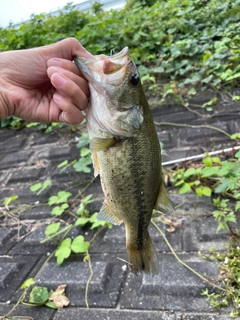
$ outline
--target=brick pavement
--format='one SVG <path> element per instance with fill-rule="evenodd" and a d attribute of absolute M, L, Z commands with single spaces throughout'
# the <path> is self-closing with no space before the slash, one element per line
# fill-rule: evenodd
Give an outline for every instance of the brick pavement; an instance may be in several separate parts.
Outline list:
<path fill-rule="evenodd" d="M 159 259 L 159 274 L 153 278 L 148 276 L 131 274 L 123 261 L 117 258 L 126 259 L 124 227 L 120 226 L 100 232 L 91 245 L 90 250 L 93 272 L 93 277 L 89 286 L 88 302 L 90 309 L 85 308 L 85 289 L 89 274 L 88 265 L 80 254 L 74 255 L 59 267 L 53 258 L 43 267 L 37 277 L 37 284 L 53 289 L 62 284 L 67 284 L 66 294 L 71 303 L 67 308 L 55 310 L 44 307 L 31 307 L 20 304 L 14 311 L 15 319 L 29 319 L 29 315 L 34 319 L 58 320 L 73 319 L 110 319 L 123 320 L 134 319 L 143 320 L 148 319 L 155 320 L 228 320 L 227 310 L 223 310 L 221 314 L 216 310 L 210 307 L 200 292 L 209 286 L 176 261 L 165 242 L 154 227 L 150 225 L 150 231 Z M 20 205 L 25 206 L 25 210 L 0 218 L 0 316 L 5 315 L 17 301 L 21 293 L 20 285 L 27 279 L 36 275 L 51 252 L 56 248 L 57 242 L 40 244 L 39 241 L 43 239 L 45 226 L 51 220 L 50 209 L 46 204 L 32 208 L 28 207 L 37 202 L 42 203 L 58 191 L 72 187 L 71 192 L 75 194 L 92 179 L 91 174 L 76 173 L 71 167 L 62 173 L 56 166 L 65 159 L 70 161 L 78 158 L 79 151 L 76 147 L 75 137 L 79 137 L 79 132 L 71 133 L 67 129 L 47 134 L 30 129 L 12 130 L 3 128 L 0 132 L 0 202 L 2 206 L 3 198 L 18 194 L 15 209 Z M 218 275 L 218 267 L 216 263 L 203 261 L 198 255 L 198 251 L 205 252 L 211 248 L 224 249 L 228 236 L 226 232 L 215 233 L 216 224 L 211 215 L 212 207 L 208 198 L 199 198 L 192 194 L 180 195 L 171 191 L 171 197 L 175 205 L 182 204 L 172 216 L 180 225 L 170 234 L 162 224 L 159 224 L 173 248 L 182 260 L 194 269 L 210 278 Z M 167 155 L 163 155 L 163 161 L 174 159 L 219 148 L 232 146 L 233 142 L 220 132 L 211 129 L 182 127 L 163 125 L 157 127 L 159 138 L 164 144 Z M 238 104 L 230 102 L 225 96 L 212 119 L 203 119 L 179 105 L 155 106 L 152 99 L 152 111 L 156 122 L 168 122 L 185 123 L 189 125 L 208 125 L 215 126 L 229 133 L 240 132 L 240 125 Z M 92 212 L 100 208 L 102 196 L 98 178 L 92 185 L 86 190 L 86 194 L 91 193 L 98 199 L 90 208 Z M 53 184 L 38 196 L 28 190 L 31 184 L 51 178 Z M 94 231 L 77 227 L 71 232 L 71 238 L 82 233 L 88 240 L 93 236 Z"/>

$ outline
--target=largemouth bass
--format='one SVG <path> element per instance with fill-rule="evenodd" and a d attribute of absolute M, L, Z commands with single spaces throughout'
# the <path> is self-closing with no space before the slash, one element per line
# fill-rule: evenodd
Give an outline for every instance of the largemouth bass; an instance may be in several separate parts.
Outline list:
<path fill-rule="evenodd" d="M 110 56 L 103 55 L 83 57 L 75 56 L 74 61 L 89 82 L 91 97 L 89 106 L 87 110 L 87 123 L 90 141 L 90 147 L 92 154 L 95 176 L 99 174 L 105 199 L 98 215 L 98 219 L 108 221 L 114 224 L 119 224 L 123 221 L 125 226 L 127 255 L 132 271 L 136 272 L 143 271 L 154 276 L 158 271 L 158 261 L 154 247 L 148 231 L 153 209 L 166 213 L 171 213 L 173 209 L 172 203 L 168 197 L 162 179 L 160 146 L 151 113 L 142 87 L 138 70 L 129 55 L 128 49 L 126 46 L 121 52 Z"/>

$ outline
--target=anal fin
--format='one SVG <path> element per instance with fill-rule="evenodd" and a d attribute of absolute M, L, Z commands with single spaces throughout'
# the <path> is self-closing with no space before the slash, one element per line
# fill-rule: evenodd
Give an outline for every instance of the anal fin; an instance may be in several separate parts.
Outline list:
<path fill-rule="evenodd" d="M 169 214 L 173 213 L 175 209 L 174 208 L 172 201 L 169 198 L 163 182 L 163 180 L 162 179 L 160 186 L 159 191 L 155 205 L 155 209 L 163 213 Z"/>
<path fill-rule="evenodd" d="M 109 207 L 106 202 L 104 202 L 97 216 L 97 220 L 110 222 L 111 223 L 117 225 L 119 225 L 122 221 L 113 213 Z"/>

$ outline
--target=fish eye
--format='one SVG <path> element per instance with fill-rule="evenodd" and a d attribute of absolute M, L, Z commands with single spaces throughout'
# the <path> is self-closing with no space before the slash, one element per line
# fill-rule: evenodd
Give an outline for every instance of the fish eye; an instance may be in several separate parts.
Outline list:
<path fill-rule="evenodd" d="M 131 85 L 136 86 L 138 85 L 140 79 L 139 78 L 138 74 L 131 74 L 129 78 L 129 81 Z"/>

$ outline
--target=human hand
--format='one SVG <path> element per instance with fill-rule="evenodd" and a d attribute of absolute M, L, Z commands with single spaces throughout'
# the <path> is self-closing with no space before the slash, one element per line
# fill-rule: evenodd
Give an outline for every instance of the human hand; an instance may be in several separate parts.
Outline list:
<path fill-rule="evenodd" d="M 77 67 L 72 61 L 73 57 L 77 55 L 88 57 L 89 53 L 84 49 L 76 39 L 72 38 L 68 38 L 55 44 L 45 46 L 26 50 L 10 51 L 0 53 L 0 119 L 4 120 L 7 116 L 14 115 L 30 122 L 65 122 L 71 124 L 75 124 L 80 123 L 83 119 L 82 110 L 86 109 L 88 104 L 89 91 L 88 84 Z"/>

